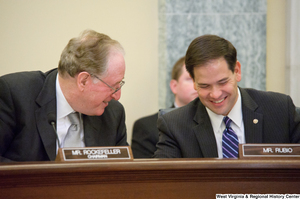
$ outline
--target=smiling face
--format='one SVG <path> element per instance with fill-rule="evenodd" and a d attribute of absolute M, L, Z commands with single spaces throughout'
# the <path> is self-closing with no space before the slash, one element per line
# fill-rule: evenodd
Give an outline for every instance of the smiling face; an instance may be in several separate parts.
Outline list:
<path fill-rule="evenodd" d="M 77 111 L 87 115 L 102 115 L 109 101 L 113 100 L 119 100 L 121 96 L 121 89 L 114 94 L 114 90 L 109 87 L 104 83 L 86 72 L 83 72 L 78 75 L 79 86 L 81 89 L 81 94 L 76 103 L 77 107 L 76 106 Z M 112 87 L 116 89 L 120 87 L 120 82 L 124 79 L 125 71 L 125 63 L 124 58 L 122 53 L 114 52 L 109 55 L 108 68 L 107 72 L 106 72 L 105 76 L 96 75 L 102 80 Z"/>
<path fill-rule="evenodd" d="M 212 60 L 202 66 L 198 66 L 194 68 L 194 88 L 197 90 L 200 101 L 208 108 L 213 112 L 219 115 L 227 115 L 231 110 L 235 104 L 238 98 L 238 91 L 237 82 L 241 81 L 241 65 L 237 60 L 234 72 L 230 70 L 226 61 L 223 57 L 221 58 Z"/>

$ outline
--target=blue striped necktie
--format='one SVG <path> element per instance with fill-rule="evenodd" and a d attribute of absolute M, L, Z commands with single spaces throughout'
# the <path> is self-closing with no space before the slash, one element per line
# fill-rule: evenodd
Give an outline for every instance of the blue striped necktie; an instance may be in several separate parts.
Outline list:
<path fill-rule="evenodd" d="M 238 158 L 238 145 L 239 143 L 238 138 L 236 134 L 230 126 L 231 122 L 232 122 L 230 118 L 226 116 L 223 118 L 224 124 L 225 122 L 226 127 L 223 133 L 222 142 L 223 158 Z"/>

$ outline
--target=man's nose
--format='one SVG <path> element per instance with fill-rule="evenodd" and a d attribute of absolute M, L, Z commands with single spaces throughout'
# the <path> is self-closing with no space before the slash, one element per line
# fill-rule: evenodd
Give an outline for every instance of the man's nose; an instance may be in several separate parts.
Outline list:
<path fill-rule="evenodd" d="M 215 86 L 216 87 L 213 87 L 210 93 L 210 97 L 214 99 L 218 99 L 222 94 L 222 92 L 219 88 Z"/>
<path fill-rule="evenodd" d="M 116 92 L 112 94 L 112 98 L 115 100 L 119 100 L 121 96 L 121 89 Z"/>

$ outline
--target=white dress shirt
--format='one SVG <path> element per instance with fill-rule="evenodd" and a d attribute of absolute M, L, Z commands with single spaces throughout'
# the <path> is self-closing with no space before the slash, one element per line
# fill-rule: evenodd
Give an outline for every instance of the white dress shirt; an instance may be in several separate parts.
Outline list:
<path fill-rule="evenodd" d="M 238 97 L 237 101 L 232 109 L 228 115 L 228 117 L 232 120 L 231 124 L 231 128 L 234 130 L 238 137 L 239 143 L 241 144 L 245 143 L 245 138 L 244 127 L 242 111 L 242 101 L 240 91 L 238 88 Z M 207 108 L 206 109 L 207 111 L 212 125 L 216 140 L 217 143 L 218 155 L 219 158 L 223 158 L 222 149 L 222 136 L 226 126 L 225 125 L 223 121 L 224 116 L 222 115 L 218 115 L 213 112 Z"/>
<path fill-rule="evenodd" d="M 58 121 L 56 123 L 57 127 L 58 141 L 62 149 L 64 146 L 64 140 L 68 130 L 71 125 L 71 123 L 68 117 L 69 114 L 73 112 L 75 112 L 69 104 L 66 99 L 61 89 L 58 78 L 58 74 L 56 80 L 56 90 L 57 110 L 57 116 L 56 120 Z M 81 129 L 80 135 L 81 139 L 81 147 L 85 147 L 84 141 L 83 136 L 84 138 L 83 129 L 83 122 L 81 118 L 81 114 L 79 114 L 81 125 L 82 128 Z M 57 148 L 58 150 L 58 146 L 57 144 Z"/>

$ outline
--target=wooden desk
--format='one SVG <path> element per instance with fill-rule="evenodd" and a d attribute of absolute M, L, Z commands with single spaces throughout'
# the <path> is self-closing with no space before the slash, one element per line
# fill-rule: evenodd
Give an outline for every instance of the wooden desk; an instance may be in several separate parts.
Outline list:
<path fill-rule="evenodd" d="M 150 198 L 165 198 L 169 199 L 180 198 L 188 198 L 207 199 L 216 198 L 216 194 L 236 193 L 241 194 L 264 194 L 268 193 L 287 194 L 300 194 L 300 159 L 294 159 L 237 160 L 201 159 L 146 159 L 144 160 L 122 161 L 75 162 L 71 163 L 42 162 L 9 164 L 0 164 L 0 198 L 102 198 L 135 198 L 139 199 Z"/>

